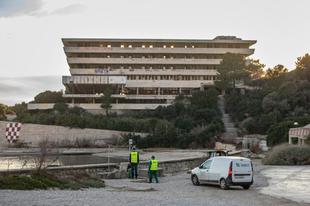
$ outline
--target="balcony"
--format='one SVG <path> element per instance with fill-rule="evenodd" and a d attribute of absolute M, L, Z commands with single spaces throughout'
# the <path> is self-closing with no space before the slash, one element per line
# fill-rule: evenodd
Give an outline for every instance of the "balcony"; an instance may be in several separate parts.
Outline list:
<path fill-rule="evenodd" d="M 151 64 L 158 65 L 162 64 L 167 65 L 219 65 L 221 61 L 221 59 L 181 59 L 173 58 L 175 59 L 167 58 L 168 59 L 160 58 L 67 58 L 68 63 L 71 64 L 133 64 L 138 65 L 136 64 L 149 65 Z"/>
<path fill-rule="evenodd" d="M 214 85 L 214 81 L 212 80 L 127 80 L 126 85 L 125 87 L 128 88 L 199 88 L 202 86 L 210 85 Z"/>
<path fill-rule="evenodd" d="M 64 85 L 69 84 L 126 84 L 127 78 L 126 76 L 63 76 L 62 79 L 62 81 Z"/>
<path fill-rule="evenodd" d="M 90 68 L 88 69 L 70 69 L 70 73 L 73 75 L 101 75 L 105 74 L 112 75 L 207 75 L 214 76 L 219 74 L 216 70 L 198 69 L 164 69 L 166 70 L 160 69 L 117 69 L 111 70 L 96 68 Z"/>
<path fill-rule="evenodd" d="M 133 104 L 127 103 L 129 104 L 112 104 L 112 110 L 154 110 L 159 106 L 168 106 L 171 104 Z M 27 105 L 27 109 L 30 110 L 48 110 L 53 109 L 54 105 L 54 103 L 30 103 Z M 70 108 L 75 107 L 80 107 L 86 110 L 91 111 L 102 111 L 101 104 L 88 104 L 84 103 L 86 104 L 68 104 Z"/>
<path fill-rule="evenodd" d="M 254 53 L 254 49 L 244 48 L 140 48 L 142 47 L 126 48 L 114 47 L 110 48 L 104 47 L 64 47 L 64 51 L 67 53 L 116 53 L 149 54 L 217 54 L 234 53 L 246 55 L 250 55 Z"/>

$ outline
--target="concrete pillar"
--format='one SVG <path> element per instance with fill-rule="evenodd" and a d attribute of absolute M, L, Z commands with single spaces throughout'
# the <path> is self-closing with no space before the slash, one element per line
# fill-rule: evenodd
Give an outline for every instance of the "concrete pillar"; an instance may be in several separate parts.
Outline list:
<path fill-rule="evenodd" d="M 72 104 L 76 103 L 75 102 L 73 97 L 72 100 Z"/>
<path fill-rule="evenodd" d="M 136 95 L 139 95 L 139 88 L 136 88 Z"/>
<path fill-rule="evenodd" d="M 121 92 L 123 95 L 124 91 L 124 85 L 121 85 Z"/>
<path fill-rule="evenodd" d="M 292 144 L 292 138 L 293 137 L 289 136 L 289 144 Z"/>
<path fill-rule="evenodd" d="M 157 95 L 160 95 L 160 88 L 158 88 L 157 91 Z"/>
<path fill-rule="evenodd" d="M 95 104 L 95 98 L 92 98 L 92 103 Z"/>
<path fill-rule="evenodd" d="M 118 99 L 116 97 L 116 104 L 118 104 Z"/>
<path fill-rule="evenodd" d="M 182 91 L 181 87 L 180 89 L 179 87 L 179 95 L 181 95 Z"/>
<path fill-rule="evenodd" d="M 300 138 L 298 136 L 298 145 L 300 146 L 302 143 Z"/>

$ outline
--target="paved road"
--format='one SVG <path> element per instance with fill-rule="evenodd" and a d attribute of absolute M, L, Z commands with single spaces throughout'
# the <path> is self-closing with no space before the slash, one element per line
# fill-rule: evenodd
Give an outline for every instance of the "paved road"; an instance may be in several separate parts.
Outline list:
<path fill-rule="evenodd" d="M 107 187 L 100 189 L 91 189 L 76 191 L 63 191 L 59 190 L 37 191 L 26 191 L 4 190 L 0 191 L 0 205 L 21 206 L 28 205 L 51 205 L 84 206 L 88 205 L 95 206 L 101 206 L 106 205 L 119 206 L 123 205 L 136 206 L 174 205 L 183 206 L 193 205 L 202 206 L 210 205 L 215 206 L 267 206 L 279 206 L 283 205 L 287 206 L 304 205 L 284 199 L 275 198 L 264 194 L 260 194 L 258 188 L 266 184 L 265 179 L 257 174 L 255 181 L 256 182 L 250 190 L 244 190 L 237 187 L 233 189 L 225 191 L 213 186 L 193 186 L 189 178 L 189 174 L 181 173 L 177 175 L 161 178 L 159 184 L 154 184 L 135 182 L 128 180 L 106 180 Z"/>
<path fill-rule="evenodd" d="M 263 187 L 260 191 L 262 193 L 271 195 L 277 197 L 285 198 L 300 202 L 305 202 L 310 204 L 310 166 L 275 166 L 264 169 L 261 173 L 268 178 L 269 185 L 267 187 Z"/>

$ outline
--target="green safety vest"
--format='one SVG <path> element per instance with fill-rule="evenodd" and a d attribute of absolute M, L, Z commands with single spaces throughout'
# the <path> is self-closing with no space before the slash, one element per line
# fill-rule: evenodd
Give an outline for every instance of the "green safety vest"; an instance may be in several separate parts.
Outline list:
<path fill-rule="evenodd" d="M 135 151 L 130 153 L 131 157 L 131 163 L 138 163 L 138 152 Z"/>
<path fill-rule="evenodd" d="M 153 171 L 157 171 L 158 169 L 158 161 L 154 159 L 155 160 L 151 160 L 151 165 L 150 170 Z"/>

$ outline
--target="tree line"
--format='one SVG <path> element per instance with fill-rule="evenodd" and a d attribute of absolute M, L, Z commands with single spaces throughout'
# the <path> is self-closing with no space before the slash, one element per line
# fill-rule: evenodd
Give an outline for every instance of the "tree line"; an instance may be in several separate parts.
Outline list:
<path fill-rule="evenodd" d="M 295 69 L 290 71 L 282 65 L 277 65 L 271 69 L 267 69 L 259 78 L 249 81 L 248 84 L 252 86 L 253 90 L 247 90 L 244 96 L 230 87 L 226 95 L 226 102 L 227 110 L 231 115 L 239 128 L 240 135 L 247 134 L 267 134 L 267 140 L 269 145 L 274 145 L 288 141 L 288 132 L 289 128 L 303 126 L 310 123 L 310 54 L 306 54 L 303 56 L 297 58 L 296 62 Z M 260 68 L 264 68 L 264 64 L 261 64 Z"/>
<path fill-rule="evenodd" d="M 218 137 L 224 130 L 221 118 L 221 113 L 217 105 L 217 101 L 218 91 L 214 88 L 210 88 L 205 91 L 195 91 L 191 97 L 187 97 L 179 96 L 172 105 L 165 107 L 159 107 L 153 111 L 143 111 L 119 115 L 109 112 L 108 115 L 96 114 L 92 114 L 81 108 L 77 107 L 69 108 L 67 104 L 62 101 L 55 93 L 47 92 L 60 101 L 54 104 L 54 109 L 45 111 L 28 111 L 25 103 L 15 105 L 14 109 L 17 115 L 16 120 L 22 122 L 29 123 L 66 126 L 71 127 L 86 128 L 107 129 L 132 132 L 132 134 L 123 138 L 134 138 L 139 147 L 177 147 L 181 148 L 206 147 L 213 147 L 215 142 Z M 46 95 L 38 94 L 35 98 L 35 102 L 45 102 L 50 101 L 50 96 L 46 99 Z M 136 135 L 136 133 L 147 133 L 146 137 L 142 138 Z M 103 105 L 108 105 L 108 95 L 104 95 L 107 97 L 103 101 Z M 108 110 L 108 106 L 105 108 Z"/>

